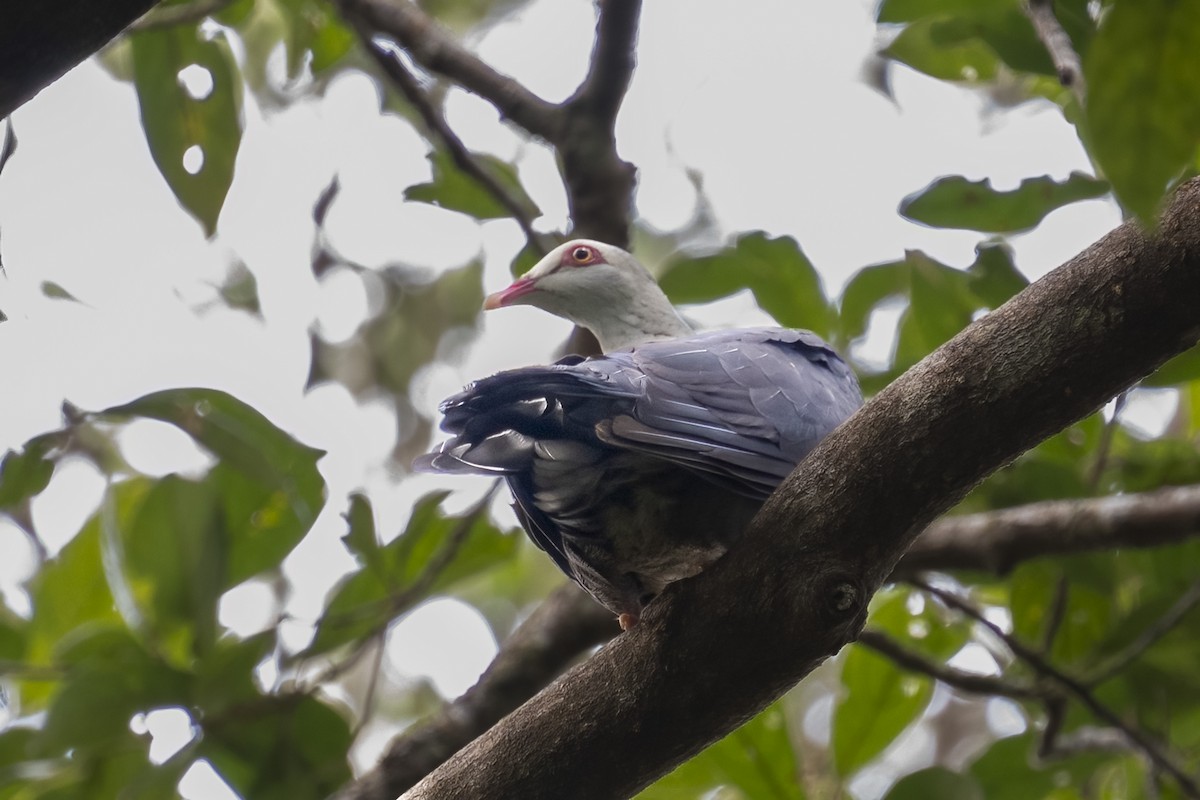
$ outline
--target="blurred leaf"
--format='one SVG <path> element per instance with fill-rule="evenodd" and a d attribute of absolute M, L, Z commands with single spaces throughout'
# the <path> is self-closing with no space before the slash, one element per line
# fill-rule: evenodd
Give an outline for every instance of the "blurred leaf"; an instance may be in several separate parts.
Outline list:
<path fill-rule="evenodd" d="M 324 800 L 351 777 L 346 755 L 352 740 L 349 725 L 340 714 L 312 697 L 292 695 L 279 697 L 263 697 L 256 703 L 254 715 L 233 713 L 207 720 L 204 725 L 205 735 L 198 754 L 210 760 L 216 770 L 241 796 L 258 800 Z"/>
<path fill-rule="evenodd" d="M 846 692 L 836 707 L 833 720 L 832 749 L 838 774 L 845 777 L 867 764 L 895 740 L 925 709 L 932 693 L 932 683 L 928 678 L 901 671 L 893 662 L 864 647 L 855 645 L 849 649 L 842 667 L 841 681 Z M 931 604 L 926 604 L 924 612 L 930 616 L 922 624 L 923 646 L 937 657 L 945 658 L 960 648 L 967 638 L 963 626 L 948 626 L 933 616 L 936 612 Z M 900 637 L 906 637 L 914 620 L 906 609 L 907 591 L 879 597 L 871 611 L 870 623 Z"/>
<path fill-rule="evenodd" d="M 910 305 L 902 317 L 896 349 L 895 367 L 906 369 L 947 341 L 969 324 L 980 304 L 970 291 L 968 274 L 940 263 L 919 251 L 910 251 L 906 256 L 910 279 Z"/>
<path fill-rule="evenodd" d="M 761 232 L 742 234 L 732 247 L 708 256 L 675 260 L 665 268 L 660 278 L 660 285 L 674 303 L 708 302 L 744 289 L 752 291 L 759 306 L 784 326 L 807 328 L 822 336 L 830 336 L 835 314 L 826 298 L 817 272 L 794 239 L 786 237 L 771 238 Z"/>
<path fill-rule="evenodd" d="M 368 498 L 360 493 L 353 493 L 350 498 L 350 507 L 345 516 L 348 529 L 342 540 L 348 550 L 372 573 L 382 580 L 386 580 L 388 571 L 385 562 L 385 556 L 376 531 L 373 509 Z"/>
<path fill-rule="evenodd" d="M 1008 737 L 996 741 L 973 763 L 967 773 L 979 783 L 987 800 L 1035 800 L 1052 797 L 1055 790 L 1065 785 L 1081 786 L 1106 755 L 1089 754 L 1035 765 L 1033 755 L 1038 733 L 1031 731 L 1020 735 Z"/>
<path fill-rule="evenodd" d="M 63 300 L 74 302 L 82 302 L 59 284 L 52 281 L 43 281 L 41 284 L 41 290 L 44 296 L 50 299 Z"/>
<path fill-rule="evenodd" d="M 15 153 L 17 149 L 18 143 L 10 116 L 5 122 L 5 130 L 3 142 L 0 146 L 0 173 L 2 173 L 9 160 Z"/>
<path fill-rule="evenodd" d="M 843 291 L 840 301 L 840 319 L 843 341 L 848 342 L 858 338 L 866 333 L 871 313 L 879 306 L 890 299 L 907 296 L 910 282 L 908 265 L 904 262 L 894 262 L 865 267 L 853 275 Z"/>
<path fill-rule="evenodd" d="M 805 796 L 798 779 L 797 765 L 787 729 L 786 718 L 779 705 L 774 704 L 750 721 L 658 781 L 636 796 L 637 800 L 678 800 L 682 798 L 711 797 L 715 787 L 724 787 L 737 791 L 733 796 L 753 800 L 760 798 L 794 799 L 799 800 Z"/>
<path fill-rule="evenodd" d="M 1056 76 L 1054 65 L 1045 47 L 1038 38 L 1028 17 L 1017 3 L 1010 3 L 1004 8 L 989 9 L 981 8 L 975 13 L 953 16 L 938 20 L 934 25 L 931 36 L 934 42 L 944 47 L 967 46 L 972 42 L 981 41 L 1008 67 L 1019 72 Z"/>
<path fill-rule="evenodd" d="M 8 451 L 0 462 L 0 508 L 10 508 L 38 494 L 46 488 L 54 471 L 54 462 L 47 457 L 53 443 L 51 438 L 42 436 L 28 442 L 22 452 Z"/>
<path fill-rule="evenodd" d="M 101 629 L 79 639 L 63 650 L 61 657 L 67 667 L 61 688 L 53 697 L 38 743 L 41 752 L 48 755 L 64 752 L 70 749 L 106 749 L 128 729 L 130 718 L 136 713 L 158 707 L 187 704 L 188 678 L 151 656 L 125 630 Z"/>
<path fill-rule="evenodd" d="M 294 81 L 299 77 L 307 59 L 311 53 L 310 67 L 314 75 L 319 75 L 340 61 L 354 47 L 355 35 L 327 5 L 313 0 L 278 0 L 277 7 L 283 18 L 285 26 L 284 35 L 286 50 L 288 79 Z"/>
<path fill-rule="evenodd" d="M 534 247 L 532 243 L 527 242 L 518 253 L 510 265 L 510 273 L 515 277 L 519 277 L 529 271 L 542 258 L 542 254 Z"/>
<path fill-rule="evenodd" d="M 233 309 L 245 311 L 255 316 L 262 317 L 257 281 L 254 275 L 243 262 L 239 261 L 232 265 L 226 278 L 219 288 L 219 293 L 226 305 Z"/>
<path fill-rule="evenodd" d="M 950 43 L 941 42 L 936 35 L 939 22 L 936 18 L 925 18 L 907 25 L 891 43 L 882 50 L 882 55 L 909 66 L 918 71 L 942 80 L 975 82 L 992 80 L 997 75 L 997 58 L 988 46 L 974 38 Z"/>
<path fill-rule="evenodd" d="M 1011 248 L 1001 243 L 985 243 L 976 247 L 976 260 L 967 270 L 969 278 L 968 286 L 983 305 L 990 309 L 997 308 L 1028 285 L 1028 280 L 1016 267 L 1013 261 Z"/>
<path fill-rule="evenodd" d="M 325 652 L 368 635 L 427 597 L 507 561 L 517 552 L 519 537 L 500 531 L 490 522 L 482 505 L 464 516 L 446 516 L 439 507 L 449 492 L 441 491 L 428 494 L 418 500 L 404 532 L 373 555 L 367 567 L 346 577 L 335 590 L 318 624 L 316 635 L 304 654 L 311 655 Z M 371 509 L 364 503 L 352 504 L 351 515 L 352 530 L 346 535 L 356 546 L 365 546 L 366 531 L 362 526 Z M 434 576 L 429 571 L 444 555 L 447 546 L 456 546 L 453 556 Z M 424 591 L 413 592 L 420 585 L 425 585 Z M 357 532 L 352 528 L 356 520 L 360 526 Z"/>
<path fill-rule="evenodd" d="M 877 21 L 881 23 L 892 23 L 913 22 L 925 17 L 969 13 L 985 10 L 1003 10 L 1013 6 L 1013 0 L 884 0 L 879 5 Z"/>
<path fill-rule="evenodd" d="M 463 213 L 481 220 L 511 217 L 512 213 L 472 177 L 459 169 L 450 155 L 442 150 L 435 150 L 428 156 L 433 172 L 432 182 L 413 185 L 406 189 L 404 195 L 407 200 L 425 202 Z M 541 215 L 536 205 L 524 190 L 515 167 L 489 154 L 475 153 L 473 157 L 480 167 L 488 172 L 532 218 Z"/>
<path fill-rule="evenodd" d="M 99 417 L 109 420 L 139 417 L 157 419 L 177 426 L 220 459 L 263 487 L 281 492 L 286 505 L 307 529 L 323 506 L 325 484 L 315 464 L 325 452 L 302 445 L 254 409 L 222 391 L 202 388 L 169 389 L 146 395 L 130 403 L 98 412 Z"/>
<path fill-rule="evenodd" d="M 241 78 L 234 58 L 222 33 L 209 37 L 201 33 L 197 25 L 181 25 L 131 34 L 135 81 L 144 129 L 155 164 L 180 202 L 200 223 L 211 238 L 233 177 L 234 165 L 241 139 Z M 213 88 L 206 96 L 194 98 L 182 82 L 181 71 L 194 66 L 205 70 Z M 184 159 L 192 148 L 198 148 L 202 159 L 199 167 L 189 172 Z"/>
<path fill-rule="evenodd" d="M 205 718 L 229 713 L 241 705 L 256 703 L 261 696 L 257 686 L 254 671 L 272 652 L 277 643 L 276 630 L 270 629 L 244 639 L 223 636 L 209 653 L 194 666 L 196 671 L 194 702 Z"/>
<path fill-rule="evenodd" d="M 1092 156 L 1100 166 L 1122 204 L 1144 221 L 1153 221 L 1168 184 L 1178 177 L 1195 155 L 1200 137 L 1200 104 L 1194 102 L 1195 87 L 1200 85 L 1200 0 L 1145 0 L 1114 3 L 1104 16 L 1083 65 L 1089 93 L 1086 109 L 1087 139 Z"/>
<path fill-rule="evenodd" d="M 957 175 L 940 178 L 921 191 L 907 197 L 901 203 L 899 212 L 909 219 L 934 227 L 966 229 L 997 233 L 1019 232 L 1034 228 L 1051 211 L 1073 202 L 1103 196 L 1109 190 L 1108 183 L 1074 171 L 1066 180 L 1060 183 L 1047 176 L 1023 180 L 1018 188 L 1010 191 L 997 191 L 992 188 L 989 179 L 973 182 Z"/>
<path fill-rule="evenodd" d="M 1142 381 L 1142 386 L 1153 387 L 1167 387 L 1200 379 L 1200 344 L 1187 350 L 1171 359 L 1152 374 Z"/>
<path fill-rule="evenodd" d="M 898 781 L 887 794 L 884 800 L 985 800 L 985 796 L 978 782 L 970 776 L 954 772 L 943 767 L 930 767 L 910 774 Z"/>
<path fill-rule="evenodd" d="M 226 560 L 223 587 L 229 588 L 251 577 L 276 568 L 311 528 L 314 517 L 291 501 L 287 493 L 247 480 L 245 474 L 223 462 L 214 467 L 204 481 L 211 486 L 223 516 L 217 530 L 221 531 L 220 550 L 215 550 L 214 555 L 223 551 Z"/>
<path fill-rule="evenodd" d="M 217 499 L 210 483 L 193 481 L 171 475 L 156 482 L 148 492 L 131 524 L 121 527 L 120 533 L 126 580 L 133 598 L 159 646 L 173 655 L 175 663 L 186 667 L 194 657 L 212 650 L 217 634 L 217 602 L 225 583 L 226 561 L 225 532 L 219 524 Z"/>
<path fill-rule="evenodd" d="M 15 614 L 5 604 L 0 604 L 0 660 L 19 661 L 24 656 L 29 623 Z M 0 699 L 0 708 L 4 704 Z"/>

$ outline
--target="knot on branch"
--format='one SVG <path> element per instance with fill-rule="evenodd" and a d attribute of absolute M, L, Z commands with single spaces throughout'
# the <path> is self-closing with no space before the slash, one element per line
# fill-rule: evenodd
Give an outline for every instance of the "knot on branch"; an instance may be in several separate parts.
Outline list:
<path fill-rule="evenodd" d="M 831 622 L 836 624 L 855 619 L 865 613 L 866 593 L 856 580 L 843 577 L 835 577 L 827 582 L 826 587 L 822 594 L 825 600 L 825 611 Z"/>

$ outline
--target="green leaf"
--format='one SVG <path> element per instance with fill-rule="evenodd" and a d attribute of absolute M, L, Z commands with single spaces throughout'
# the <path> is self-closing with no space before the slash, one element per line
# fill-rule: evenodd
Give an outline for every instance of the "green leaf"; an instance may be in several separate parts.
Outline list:
<path fill-rule="evenodd" d="M 847 691 L 834 713 L 832 743 L 835 765 L 839 775 L 846 777 L 871 761 L 898 737 L 925 709 L 932 693 L 932 683 L 928 678 L 901 671 L 893 662 L 862 646 L 854 645 L 849 650 L 843 663 L 841 681 Z M 937 617 L 932 604 L 926 604 L 923 614 L 925 618 L 915 626 L 921 628 L 922 647 L 937 657 L 947 657 L 958 650 L 966 640 L 967 632 L 960 626 L 949 626 Z M 906 609 L 907 591 L 880 596 L 871 612 L 870 623 L 903 638 L 917 621 Z"/>
<path fill-rule="evenodd" d="M 213 647 L 217 634 L 217 601 L 226 582 L 225 532 L 219 522 L 219 510 L 213 486 L 209 483 L 189 480 L 171 475 L 160 480 L 150 489 L 131 523 L 120 530 L 126 582 L 154 639 L 183 666 L 190 664 L 196 655 L 205 653 Z"/>
<path fill-rule="evenodd" d="M 205 717 L 220 716 L 247 704 L 252 704 L 261 696 L 256 683 L 254 671 L 272 652 L 277 642 L 276 631 L 271 629 L 241 640 L 229 636 L 221 638 L 211 652 L 207 654 L 195 664 L 195 685 L 194 702 Z"/>
<path fill-rule="evenodd" d="M 1150 376 L 1143 380 L 1142 385 L 1149 387 L 1167 387 L 1200 379 L 1200 346 L 1194 346 L 1171 359 L 1164 364 Z"/>
<path fill-rule="evenodd" d="M 29 499 L 43 491 L 49 482 L 54 470 L 54 461 L 47 457 L 57 439 L 43 436 L 28 442 L 22 452 L 8 451 L 0 462 L 0 508 L 11 508 Z"/>
<path fill-rule="evenodd" d="M 283 17 L 287 62 L 288 80 L 296 80 L 300 75 L 308 53 L 312 53 L 311 68 L 314 75 L 320 75 L 339 62 L 351 49 L 355 41 L 355 35 L 326 4 L 309 0 L 279 0 L 275 7 Z"/>
<path fill-rule="evenodd" d="M 241 79 L 231 51 L 221 32 L 209 37 L 201 33 L 197 25 L 178 25 L 131 34 L 134 74 L 144 130 L 155 164 L 182 205 L 200 222 L 208 236 L 212 236 L 233 176 L 234 166 L 241 139 Z M 194 98 L 181 82 L 180 72 L 195 65 L 208 73 L 213 88 L 205 97 Z M 185 155 L 193 148 L 198 148 L 203 162 L 191 172 L 185 165 Z"/>
<path fill-rule="evenodd" d="M 895 784 L 886 796 L 884 800 L 985 800 L 985 796 L 977 780 L 970 776 L 954 772 L 943 767 L 930 767 L 907 775 Z"/>
<path fill-rule="evenodd" d="M 661 287 L 675 303 L 707 302 L 750 288 L 760 307 L 784 326 L 807 328 L 822 336 L 830 337 L 835 313 L 826 298 L 818 273 L 794 239 L 788 236 L 771 238 L 761 231 L 741 235 L 733 246 L 709 256 L 676 260 L 667 266 L 660 279 Z"/>
<path fill-rule="evenodd" d="M 17 616 L 5 605 L 0 602 L 0 660 L 18 661 L 22 659 L 25 653 L 28 634 L 29 623 Z"/>
<path fill-rule="evenodd" d="M 1153 221 L 1168 184 L 1179 176 L 1195 155 L 1200 137 L 1200 105 L 1195 102 L 1196 87 L 1200 85 L 1200 0 L 1142 0 L 1115 3 L 1107 10 L 1083 64 L 1088 90 L 1086 113 L 1087 140 L 1091 154 L 1111 182 L 1118 200 L 1144 221 Z"/>
<path fill-rule="evenodd" d="M 894 23 L 913 22 L 925 17 L 961 14 L 971 14 L 986 10 L 1004 10 L 1013 6 L 1013 0 L 883 0 L 879 6 L 877 21 L 881 23 Z"/>
<path fill-rule="evenodd" d="M 947 341 L 969 324 L 980 305 L 968 288 L 969 278 L 967 274 L 936 261 L 919 251 L 911 251 L 905 255 L 910 272 L 910 304 L 901 321 L 896 350 L 895 367 L 906 369 Z"/>
<path fill-rule="evenodd" d="M 937 32 L 939 21 L 933 18 L 926 18 L 907 25 L 893 41 L 880 52 L 883 56 L 907 65 L 918 71 L 942 80 L 975 82 L 992 80 L 997 75 L 998 63 L 996 56 L 986 44 L 974 38 L 947 43 L 938 39 Z"/>
<path fill-rule="evenodd" d="M 105 750 L 128 729 L 130 718 L 136 713 L 164 706 L 187 705 L 189 679 L 148 653 L 124 630 L 102 629 L 78 639 L 62 650 L 62 662 L 67 666 L 61 689 L 54 695 L 38 743 L 40 751 L 47 755 L 62 753 L 69 749 Z"/>
<path fill-rule="evenodd" d="M 444 590 L 507 561 L 516 553 L 520 538 L 512 533 L 504 533 L 491 524 L 482 506 L 463 516 L 445 516 L 439 506 L 448 493 L 440 490 L 417 500 L 405 532 L 385 546 L 374 559 L 378 566 L 365 568 L 346 577 L 335 590 L 318 625 L 313 642 L 305 652 L 309 655 L 325 652 L 367 635 L 432 594 Z M 431 564 L 440 561 L 445 547 L 457 546 L 452 559 L 433 576 L 427 574 Z M 428 584 L 425 592 L 412 591 L 420 581 Z M 357 541 L 364 534 L 351 532 Z M 369 510 L 360 506 L 360 514 Z"/>
<path fill-rule="evenodd" d="M 842 341 L 849 342 L 866 333 L 871 313 L 882 304 L 889 300 L 907 296 L 910 282 L 907 262 L 893 262 L 865 267 L 857 272 L 847 284 L 840 299 L 840 323 Z"/>
<path fill-rule="evenodd" d="M 1047 176 L 1023 180 L 1018 188 L 1010 191 L 995 191 L 988 180 L 972 182 L 958 175 L 940 178 L 921 191 L 909 196 L 902 201 L 898 212 L 909 219 L 934 227 L 967 229 L 995 233 L 1019 232 L 1034 228 L 1051 211 L 1073 202 L 1103 196 L 1109 190 L 1108 183 L 1074 171 L 1066 180 L 1060 183 Z"/>
<path fill-rule="evenodd" d="M 973 763 L 968 772 L 979 783 L 987 800 L 1028 800 L 1051 797 L 1054 791 L 1064 785 L 1082 786 L 1094 769 L 1107 756 L 1091 754 L 1034 765 L 1033 755 L 1038 733 L 1032 731 L 996 741 Z"/>
<path fill-rule="evenodd" d="M 458 168 L 449 154 L 436 149 L 429 156 L 433 174 L 432 182 L 409 186 L 404 192 L 407 200 L 425 202 L 463 213 L 481 220 L 510 217 L 514 215 L 476 180 Z M 525 191 L 514 166 L 488 154 L 473 154 L 474 160 L 495 179 L 524 210 L 529 217 L 540 216 L 540 211 Z"/>
<path fill-rule="evenodd" d="M 74 302 L 80 302 L 75 296 L 59 284 L 52 281 L 43 281 L 41 284 L 41 290 L 44 296 L 50 299 L 63 300 Z"/>
<path fill-rule="evenodd" d="M 1016 267 L 1012 259 L 1012 249 L 1004 243 L 983 243 L 976 248 L 976 260 L 967 270 L 969 278 L 968 285 L 971 291 L 986 308 L 993 309 L 997 308 L 1026 287 L 1029 281 Z"/>
<path fill-rule="evenodd" d="M 241 796 L 261 800 L 324 800 L 351 777 L 346 755 L 352 740 L 349 725 L 340 714 L 312 697 L 291 695 L 261 698 L 255 705 L 255 714 L 229 714 L 204 722 L 205 736 L 198 750 L 199 755 L 210 760 L 216 770 Z"/>
<path fill-rule="evenodd" d="M 368 498 L 360 493 L 353 493 L 350 498 L 350 507 L 345 516 L 348 527 L 347 533 L 341 539 L 349 551 L 374 573 L 382 578 L 387 577 L 383 553 L 376 530 L 373 510 Z"/>
<path fill-rule="evenodd" d="M 672 800 L 712 796 L 714 789 L 721 787 L 736 791 L 732 796 L 754 800 L 765 798 L 799 800 L 805 796 L 798 779 L 794 752 L 788 734 L 786 716 L 777 703 L 637 795 L 637 800 Z"/>
<path fill-rule="evenodd" d="M 283 503 L 307 528 L 316 517 L 324 503 L 324 482 L 315 464 L 325 452 L 302 445 L 254 409 L 221 390 L 186 388 L 162 391 L 144 396 L 130 403 L 98 412 L 99 417 L 110 420 L 141 417 L 165 421 L 178 427 L 228 465 L 265 488 L 280 492 Z"/>

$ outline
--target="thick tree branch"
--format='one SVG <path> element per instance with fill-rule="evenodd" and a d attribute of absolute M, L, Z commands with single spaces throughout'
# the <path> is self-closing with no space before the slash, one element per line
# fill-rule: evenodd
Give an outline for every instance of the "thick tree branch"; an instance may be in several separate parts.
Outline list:
<path fill-rule="evenodd" d="M 594 117 L 597 127 L 611 131 L 631 80 L 636 61 L 635 52 L 641 0 L 599 0 L 597 27 L 588 73 L 566 105 Z"/>
<path fill-rule="evenodd" d="M 443 76 L 494 105 L 501 114 L 531 133 L 553 142 L 562 135 L 562 116 L 557 106 L 537 96 L 511 77 L 501 74 L 455 41 L 451 35 L 409 0 L 335 0 L 344 16 L 395 40 L 424 68 Z"/>
<path fill-rule="evenodd" d="M 1125 547 L 1149 547 L 1180 541 L 1200 534 L 1200 486 L 1170 487 L 1150 492 L 1093 499 L 1039 502 L 1003 510 L 940 519 L 925 531 L 904 556 L 898 568 L 905 574 L 926 570 L 976 569 L 1002 575 L 1029 558 Z"/>
<path fill-rule="evenodd" d="M 560 586 L 505 642 L 500 652 L 476 685 L 436 716 L 397 737 L 378 766 L 336 796 L 337 800 L 392 800 L 552 680 L 584 651 L 611 638 L 619 630 L 611 613 L 601 608 L 573 583 Z"/>
<path fill-rule="evenodd" d="M 763 708 L 860 632 L 867 602 L 920 531 L 982 478 L 1053 432 L 1084 416 L 1200 337 L 1200 181 L 1190 181 L 1175 195 L 1153 238 L 1128 223 L 968 328 L 897 380 L 818 446 L 767 502 L 737 547 L 702 576 L 675 584 L 648 608 L 641 624 L 568 673 L 441 766 L 408 793 L 410 798 L 564 796 L 606 798 L 629 796 Z"/>
<path fill-rule="evenodd" d="M 46 86 L 98 50 L 156 4 L 157 0 L 111 0 L 101 3 L 90 0 L 43 0 L 39 2 L 5 2 L 0 33 L 0 119 L 4 118 Z"/>

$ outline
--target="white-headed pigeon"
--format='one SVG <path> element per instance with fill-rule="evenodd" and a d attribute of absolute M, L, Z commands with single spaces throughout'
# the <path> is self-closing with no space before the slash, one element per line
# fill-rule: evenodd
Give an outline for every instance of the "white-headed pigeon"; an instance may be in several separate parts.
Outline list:
<path fill-rule="evenodd" d="M 512 492 L 515 511 L 528 534 L 564 572 L 618 616 L 623 629 L 636 624 L 645 605 L 672 582 L 695 575 L 723 555 L 767 497 L 813 447 L 862 403 L 852 371 L 825 342 L 809 331 L 772 328 L 749 328 L 696 333 L 677 313 L 648 271 L 624 250 L 591 240 L 573 240 L 553 250 L 523 277 L 486 300 L 485 309 L 518 304 L 534 305 L 592 330 L 605 353 L 594 358 L 567 357 L 553 365 L 513 369 L 476 382 L 442 403 L 443 428 L 454 437 L 415 462 L 417 470 L 504 476 Z"/>

